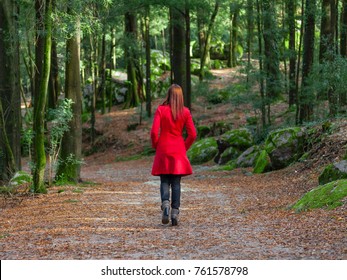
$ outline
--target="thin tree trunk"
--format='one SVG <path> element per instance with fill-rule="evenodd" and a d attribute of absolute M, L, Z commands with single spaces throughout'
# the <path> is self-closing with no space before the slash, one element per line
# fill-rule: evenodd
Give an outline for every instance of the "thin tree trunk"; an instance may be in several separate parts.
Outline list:
<path fill-rule="evenodd" d="M 185 106 L 191 109 L 191 73 L 190 69 L 191 69 L 190 48 L 190 17 L 189 0 L 186 0 L 185 18 L 186 28 L 185 44 L 186 48 L 186 90 L 184 93 L 184 100 Z"/>
<path fill-rule="evenodd" d="M 152 113 L 151 104 L 152 100 L 151 99 L 151 58 L 150 37 L 150 32 L 149 34 L 150 28 L 150 6 L 146 6 L 145 25 L 145 37 L 146 57 L 146 107 L 147 117 L 151 117 Z"/>
<path fill-rule="evenodd" d="M 265 128 L 266 124 L 266 107 L 264 88 L 264 83 L 263 62 L 263 47 L 262 40 L 263 34 L 260 14 L 262 9 L 260 5 L 259 0 L 256 0 L 257 8 L 257 18 L 258 38 L 259 59 L 259 71 L 260 73 L 259 77 L 260 81 L 259 80 L 260 85 L 261 105 L 261 111 L 262 127 Z"/>
<path fill-rule="evenodd" d="M 50 72 L 51 60 L 51 31 L 52 25 L 51 18 L 52 8 L 52 4 L 51 0 L 46 0 L 45 5 L 44 25 L 45 29 L 43 63 L 41 76 L 37 94 L 35 97 L 34 116 L 33 130 L 34 132 L 34 139 L 33 143 L 34 147 L 34 152 L 33 189 L 34 193 L 45 193 L 46 189 L 45 185 L 44 178 L 46 163 L 46 156 L 44 144 L 45 140 L 44 131 L 44 119 L 46 103 L 48 92 L 48 85 Z"/>
<path fill-rule="evenodd" d="M 249 87 L 249 74 L 252 66 L 251 63 L 251 56 L 252 50 L 251 45 L 251 41 L 253 37 L 253 21 L 254 23 L 253 14 L 253 0 L 247 0 L 247 87 Z"/>
<path fill-rule="evenodd" d="M 343 4 L 342 4 L 343 6 L 341 14 L 341 19 L 340 38 L 340 53 L 342 57 L 347 57 L 347 0 L 342 0 Z"/>
<path fill-rule="evenodd" d="M 211 39 L 212 35 L 212 31 L 219 8 L 219 0 L 216 0 L 215 3 L 214 10 L 211 16 L 206 35 L 206 39 L 204 47 L 202 53 L 201 58 L 200 69 L 199 78 L 201 82 L 204 78 L 204 70 L 206 63 L 206 61 L 210 47 Z"/>
<path fill-rule="evenodd" d="M 296 43 L 295 36 L 295 17 L 296 9 L 295 0 L 289 0 L 288 3 L 288 16 L 289 38 L 289 106 L 293 106 L 296 102 L 296 74 L 295 76 L 296 70 L 296 51 L 295 47 Z"/>

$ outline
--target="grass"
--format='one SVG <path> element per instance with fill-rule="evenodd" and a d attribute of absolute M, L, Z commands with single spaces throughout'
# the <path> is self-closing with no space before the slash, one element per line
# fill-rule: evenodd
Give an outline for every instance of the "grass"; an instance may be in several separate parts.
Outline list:
<path fill-rule="evenodd" d="M 307 193 L 294 204 L 291 208 L 297 212 L 307 211 L 308 210 L 318 208 L 322 208 L 333 209 L 339 206 L 343 205 L 343 200 L 347 195 L 347 180 L 347 179 L 334 181 L 318 187 L 312 190 Z"/>

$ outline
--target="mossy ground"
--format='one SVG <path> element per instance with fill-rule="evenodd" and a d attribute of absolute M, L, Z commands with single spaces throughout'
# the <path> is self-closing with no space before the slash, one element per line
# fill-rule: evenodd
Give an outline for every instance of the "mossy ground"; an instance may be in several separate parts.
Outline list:
<path fill-rule="evenodd" d="M 347 180 L 337 180 L 313 189 L 307 193 L 292 206 L 291 208 L 297 212 L 305 211 L 316 208 L 322 208 L 333 209 L 343 204 L 342 200 L 347 196 Z"/>

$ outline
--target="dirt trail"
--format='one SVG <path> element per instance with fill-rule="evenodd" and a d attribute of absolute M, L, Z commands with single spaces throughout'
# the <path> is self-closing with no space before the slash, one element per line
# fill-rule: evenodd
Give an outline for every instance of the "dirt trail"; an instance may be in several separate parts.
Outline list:
<path fill-rule="evenodd" d="M 86 180 L 101 183 L 82 187 L 55 187 L 50 189 L 48 196 L 26 198 L 18 205 L 1 209 L 0 233 L 1 259 L 347 259 L 346 212 L 346 208 L 332 211 L 318 210 L 300 214 L 295 214 L 285 208 L 302 194 L 297 190 L 298 180 L 304 181 L 303 176 L 294 176 L 297 172 L 294 167 L 286 172 L 274 172 L 263 175 L 251 175 L 248 170 L 236 170 L 231 172 L 213 171 L 210 166 L 194 166 L 195 174 L 182 179 L 182 206 L 179 226 L 162 225 L 161 221 L 158 178 L 150 175 L 152 157 L 146 157 L 135 161 L 115 162 L 105 165 L 101 165 L 90 162 L 83 168 L 82 177 Z"/>

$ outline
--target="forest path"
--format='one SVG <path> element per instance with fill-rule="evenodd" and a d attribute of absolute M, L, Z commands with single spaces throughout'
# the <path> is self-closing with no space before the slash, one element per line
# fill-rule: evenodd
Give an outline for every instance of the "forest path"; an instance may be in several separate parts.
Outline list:
<path fill-rule="evenodd" d="M 302 195 L 297 187 L 298 182 L 311 175 L 298 173 L 295 167 L 282 171 L 259 175 L 252 175 L 248 170 L 222 171 L 213 171 L 211 166 L 194 166 L 194 175 L 182 178 L 182 201 L 179 225 L 175 227 L 161 224 L 159 189 L 159 179 L 150 175 L 151 164 L 154 157 L 145 157 L 138 160 L 100 164 L 89 160 L 82 170 L 82 179 L 98 183 L 91 185 L 49 188 L 49 195 L 26 198 L 14 207 L 1 208 L 0 233 L 0 259 L 347 259 L 347 242 L 345 209 L 329 211 L 317 210 L 311 212 L 296 214 L 286 208 Z"/>

